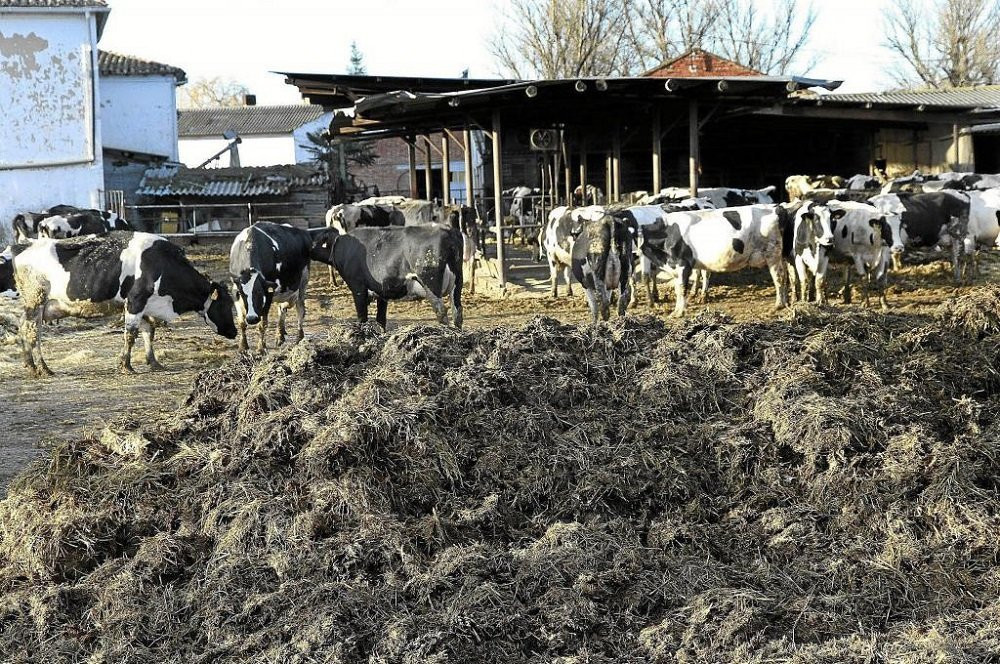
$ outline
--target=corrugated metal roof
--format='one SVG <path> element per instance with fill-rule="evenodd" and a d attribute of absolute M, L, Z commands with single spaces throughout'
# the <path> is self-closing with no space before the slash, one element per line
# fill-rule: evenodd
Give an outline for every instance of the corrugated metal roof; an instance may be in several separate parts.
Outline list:
<path fill-rule="evenodd" d="M 825 102 L 842 102 L 859 104 L 915 106 L 919 105 L 967 109 L 1000 107 L 1000 85 L 961 88 L 877 93 L 860 93 L 828 94 L 817 97 Z"/>
<path fill-rule="evenodd" d="M 179 110 L 178 137 L 219 136 L 228 129 L 232 129 L 242 136 L 268 134 L 282 134 L 291 132 L 323 115 L 324 111 L 322 107 L 317 105 L 286 105 L 282 106 L 250 106 L 223 108 L 191 109 Z"/>
<path fill-rule="evenodd" d="M 243 198 L 262 196 L 287 195 L 292 188 L 323 187 L 329 182 L 322 171 L 306 165 L 280 165 L 276 166 L 208 169 L 194 169 L 172 164 L 148 169 L 145 173 L 137 191 L 138 195 L 157 197 L 180 197 L 185 196 Z"/>
<path fill-rule="evenodd" d="M 100 50 L 99 55 L 99 68 L 101 76 L 137 76 L 160 75 L 173 76 L 179 84 L 186 82 L 186 73 L 182 69 L 172 66 L 131 56 Z"/>
<path fill-rule="evenodd" d="M 79 7 L 98 7 L 105 8 L 108 6 L 106 0 L 0 0 L 0 7 L 17 7 L 40 8 Z"/>

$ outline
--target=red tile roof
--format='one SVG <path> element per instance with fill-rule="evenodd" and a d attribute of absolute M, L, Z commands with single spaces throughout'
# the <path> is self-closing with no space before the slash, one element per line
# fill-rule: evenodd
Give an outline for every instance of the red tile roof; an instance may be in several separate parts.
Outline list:
<path fill-rule="evenodd" d="M 698 48 L 694 48 L 644 73 L 645 77 L 675 78 L 709 76 L 729 77 L 750 76 L 762 76 L 762 73 L 733 61 Z"/>

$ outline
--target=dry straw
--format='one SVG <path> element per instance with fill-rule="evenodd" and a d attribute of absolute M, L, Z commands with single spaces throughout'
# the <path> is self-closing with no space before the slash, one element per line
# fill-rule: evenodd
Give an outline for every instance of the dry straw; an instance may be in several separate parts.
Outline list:
<path fill-rule="evenodd" d="M 583 328 L 540 317 L 521 327 L 461 333 L 436 327 L 406 327 L 384 336 L 372 327 L 349 326 L 258 363 L 243 359 L 199 376 L 186 405 L 175 416 L 143 426 L 123 418 L 99 434 L 53 448 L 48 458 L 17 478 L 0 510 L 0 660 L 44 662 L 563 662 L 986 662 L 1000 651 L 1000 376 L 1000 289 L 989 286 L 947 303 L 933 317 L 797 310 L 792 320 L 742 324 L 708 314 L 677 325 L 643 317 Z"/>

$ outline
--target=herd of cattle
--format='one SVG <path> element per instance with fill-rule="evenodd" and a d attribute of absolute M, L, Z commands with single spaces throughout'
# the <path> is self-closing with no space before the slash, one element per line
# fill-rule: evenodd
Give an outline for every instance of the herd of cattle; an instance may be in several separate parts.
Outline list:
<path fill-rule="evenodd" d="M 462 290 L 466 270 L 473 274 L 486 237 L 475 209 L 463 206 L 438 207 L 428 201 L 387 197 L 331 207 L 324 227 L 308 230 L 261 221 L 238 233 L 230 248 L 230 285 L 212 281 L 192 267 L 182 249 L 161 236 L 131 230 L 125 221 L 112 213 L 63 205 L 14 218 L 15 242 L 0 253 L 0 290 L 19 293 L 24 311 L 19 336 L 24 364 L 34 376 L 52 374 L 41 355 L 41 323 L 69 316 L 108 315 L 124 310 L 125 338 L 119 368 L 132 372 L 131 352 L 138 335 L 142 335 L 147 365 L 159 370 L 153 347 L 156 325 L 196 311 L 217 334 L 239 341 L 240 350 L 247 350 L 246 327 L 259 326 L 258 352 L 265 349 L 270 307 L 278 306 L 277 342 L 286 341 L 286 310 L 295 304 L 298 340 L 302 338 L 306 291 L 312 260 L 329 265 L 332 283 L 338 273 L 353 296 L 358 320 L 367 321 L 369 301 L 376 298 L 376 321 L 385 328 L 388 301 L 412 295 L 427 298 L 441 323 L 462 327 Z M 845 265 L 845 299 L 849 300 L 851 276 L 860 279 L 866 304 L 872 284 L 884 308 L 887 272 L 909 247 L 950 248 L 956 281 L 975 274 L 977 248 L 1000 245 L 1000 176 L 956 173 L 925 177 L 918 174 L 884 184 L 879 190 L 867 175 L 848 179 L 794 176 L 786 182 L 790 202 L 774 203 L 772 187 L 759 190 L 724 188 L 701 189 L 693 199 L 685 189 L 668 188 L 633 205 L 603 206 L 596 191 L 582 192 L 582 206 L 553 208 L 537 234 L 539 260 L 549 260 L 552 296 L 558 296 L 557 277 L 561 271 L 572 295 L 571 275 L 584 288 L 593 321 L 609 318 L 613 294 L 621 316 L 631 303 L 634 277 L 641 272 L 651 301 L 658 302 L 657 275 L 672 279 L 676 300 L 673 316 L 683 316 L 689 296 L 707 297 L 710 273 L 767 267 L 775 286 L 775 307 L 782 308 L 795 299 L 825 301 L 829 264 Z"/>

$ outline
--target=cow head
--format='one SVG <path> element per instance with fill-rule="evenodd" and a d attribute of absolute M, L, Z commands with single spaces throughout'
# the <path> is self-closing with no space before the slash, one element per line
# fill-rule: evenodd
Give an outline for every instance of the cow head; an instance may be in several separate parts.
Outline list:
<path fill-rule="evenodd" d="M 312 242 L 310 253 L 310 258 L 329 265 L 333 265 L 333 255 L 336 244 L 342 234 L 334 227 L 323 229 L 311 230 Z"/>
<path fill-rule="evenodd" d="M 202 312 L 204 319 L 216 333 L 229 339 L 235 339 L 237 335 L 233 312 L 234 301 L 227 289 L 219 283 L 212 281 L 210 285 L 210 291 Z"/>
<path fill-rule="evenodd" d="M 14 217 L 12 224 L 15 238 L 15 243 L 20 244 L 28 243 L 32 238 L 36 236 L 35 232 L 29 224 L 24 214 L 19 214 Z"/>
<path fill-rule="evenodd" d="M 16 287 L 14 277 L 12 254 L 11 247 L 8 246 L 0 255 L 0 295 L 13 293 L 16 292 Z"/>
<path fill-rule="evenodd" d="M 45 218 L 37 224 L 37 229 L 38 237 L 42 238 L 63 239 L 74 235 L 72 226 L 67 218 L 60 215 Z"/>
<path fill-rule="evenodd" d="M 262 318 L 266 318 L 270 308 L 277 285 L 274 281 L 266 280 L 258 270 L 252 268 L 242 271 L 239 275 L 232 277 L 233 285 L 247 324 L 252 326 L 257 324 Z"/>
<path fill-rule="evenodd" d="M 834 224 L 846 214 L 846 210 L 840 209 L 831 210 L 827 207 L 810 202 L 799 208 L 795 221 L 795 248 L 797 253 L 802 247 L 814 244 L 818 247 L 832 247 L 834 238 L 833 233 Z"/>

